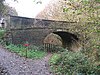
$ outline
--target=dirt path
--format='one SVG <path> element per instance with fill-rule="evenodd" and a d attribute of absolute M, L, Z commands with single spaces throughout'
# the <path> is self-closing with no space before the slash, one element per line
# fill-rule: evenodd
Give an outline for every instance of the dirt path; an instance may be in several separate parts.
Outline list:
<path fill-rule="evenodd" d="M 7 68 L 8 71 L 10 75 L 54 75 L 51 73 L 50 72 L 48 68 L 48 60 L 51 56 L 51 54 L 49 54 L 42 59 L 37 60 L 27 59 L 27 60 L 23 57 L 21 57 L 17 55 L 14 53 L 12 53 L 5 49 L 1 46 L 0 47 L 0 64 Z"/>

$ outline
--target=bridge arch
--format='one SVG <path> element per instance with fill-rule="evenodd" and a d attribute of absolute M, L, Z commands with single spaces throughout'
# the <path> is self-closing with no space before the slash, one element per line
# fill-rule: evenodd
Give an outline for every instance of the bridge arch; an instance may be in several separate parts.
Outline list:
<path fill-rule="evenodd" d="M 63 31 L 55 31 L 51 33 L 46 36 L 44 40 L 44 43 L 48 43 L 61 46 L 61 47 L 66 48 L 69 50 L 73 51 L 77 51 L 81 49 L 82 47 L 80 43 L 80 39 L 77 37 L 78 36 L 69 32 Z"/>

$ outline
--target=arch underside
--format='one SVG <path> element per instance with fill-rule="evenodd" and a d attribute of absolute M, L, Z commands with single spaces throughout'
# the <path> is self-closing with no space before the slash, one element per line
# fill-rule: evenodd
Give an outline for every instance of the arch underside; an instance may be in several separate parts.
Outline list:
<path fill-rule="evenodd" d="M 77 35 L 67 32 L 63 31 L 57 31 L 55 32 L 50 33 L 46 38 L 45 37 L 44 43 L 48 43 L 56 45 L 58 45 L 69 50 L 76 51 L 80 50 L 81 48 L 80 40 L 77 36 Z"/>

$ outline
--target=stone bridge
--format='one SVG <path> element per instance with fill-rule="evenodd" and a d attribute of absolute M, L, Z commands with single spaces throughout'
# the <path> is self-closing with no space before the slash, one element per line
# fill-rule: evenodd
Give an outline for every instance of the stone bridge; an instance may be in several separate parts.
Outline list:
<path fill-rule="evenodd" d="M 12 43 L 15 44 L 22 44 L 26 42 L 30 42 L 28 43 L 35 45 L 39 45 L 39 46 L 44 44 L 45 43 L 50 43 L 52 44 L 53 40 L 54 42 L 56 37 L 56 41 L 59 41 L 60 41 L 61 44 L 60 45 L 65 48 L 68 47 L 72 47 L 72 43 L 74 46 L 74 50 L 75 48 L 78 49 L 81 47 L 80 42 L 80 33 L 77 32 L 77 28 L 78 30 L 77 25 L 78 23 L 77 22 L 73 22 L 59 21 L 48 20 L 40 19 L 30 18 L 15 16 L 9 16 L 7 20 L 7 26 L 6 28 L 8 33 L 10 34 L 8 34 L 9 38 L 8 36 L 7 41 Z M 57 45 L 57 43 L 53 43 L 53 44 Z M 59 39 L 57 40 L 57 36 Z M 53 36 L 50 36 L 51 35 Z"/>

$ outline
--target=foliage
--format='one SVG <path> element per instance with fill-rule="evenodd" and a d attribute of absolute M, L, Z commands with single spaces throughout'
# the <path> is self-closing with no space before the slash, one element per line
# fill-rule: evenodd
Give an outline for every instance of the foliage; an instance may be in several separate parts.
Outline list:
<path fill-rule="evenodd" d="M 78 34 L 79 32 L 82 36 L 83 34 L 83 38 L 80 39 L 83 40 L 82 43 L 83 47 L 84 45 L 84 50 L 88 50 L 84 52 L 86 53 L 84 54 L 86 54 L 90 57 L 96 56 L 94 57 L 97 58 L 97 61 L 100 54 L 100 48 L 99 50 L 100 45 L 100 41 L 99 43 L 100 39 L 100 21 L 99 23 L 100 17 L 100 0 L 69 0 L 69 2 L 65 1 L 65 6 L 68 6 L 64 9 L 68 11 L 63 11 L 67 14 L 65 14 L 67 18 L 69 16 L 72 16 L 68 18 L 70 18 L 69 21 L 76 21 L 80 23 L 80 24 L 76 26 L 76 30 L 78 30 Z M 100 61 L 100 58 L 99 59 Z"/>
<path fill-rule="evenodd" d="M 60 53 L 66 51 L 63 47 L 58 46 L 57 45 L 54 49 L 55 52 Z"/>
<path fill-rule="evenodd" d="M 0 29 L 0 39 L 3 37 L 6 31 L 4 29 Z"/>
<path fill-rule="evenodd" d="M 6 30 L 2 29 L 0 29 L 0 44 L 4 45 L 2 44 L 6 43 L 4 41 L 4 36 L 6 32 Z"/>
<path fill-rule="evenodd" d="M 92 0 L 90 1 L 90 0 L 69 0 L 69 2 L 65 1 L 65 6 L 66 6 L 66 9 L 69 9 L 69 11 L 65 11 L 65 12 L 68 12 L 65 14 L 73 16 L 73 20 L 76 20 L 76 21 L 82 21 L 83 22 L 83 21 L 86 22 L 86 21 L 88 22 L 89 21 L 89 22 L 94 22 L 95 21 L 96 22 L 96 21 L 98 22 L 99 16 L 100 15 L 99 10 L 100 10 L 99 6 L 100 7 L 99 5 L 99 0 Z M 70 12 L 70 13 L 69 12 Z M 68 13 L 68 14 L 67 14 Z M 72 20 L 72 19 L 71 20 Z"/>
<path fill-rule="evenodd" d="M 4 17 L 5 16 L 9 14 L 12 15 L 17 15 L 17 14 L 16 10 L 5 3 L 6 0 L 0 0 L 0 16 Z M 13 0 L 14 2 L 18 0 Z"/>
<path fill-rule="evenodd" d="M 54 53 L 49 61 L 50 61 L 50 64 L 56 64 L 60 58 L 60 54 Z"/>
<path fill-rule="evenodd" d="M 2 3 L 6 0 L 0 0 L 0 16 L 3 14 L 6 8 L 4 4 Z"/>
<path fill-rule="evenodd" d="M 8 6 L 10 5 L 5 4 L 6 10 L 5 9 L 5 14 L 3 15 L 7 15 L 8 14 L 13 16 L 17 16 L 18 14 L 15 8 Z"/>
<path fill-rule="evenodd" d="M 14 52 L 21 56 L 24 56 L 25 58 L 26 54 L 26 49 L 27 51 L 27 57 L 30 58 L 34 59 L 41 58 L 46 55 L 46 52 L 38 50 L 38 48 L 34 48 L 35 46 L 31 48 L 25 47 L 21 45 L 17 45 L 11 44 L 5 47 L 10 50 L 12 52 Z"/>
<path fill-rule="evenodd" d="M 73 22 L 81 22 L 79 21 L 84 22 L 82 21 L 87 22 L 85 21 L 94 22 L 92 21 L 98 22 L 100 17 L 100 3 L 99 5 L 100 1 L 100 0 L 53 0 L 55 1 L 51 1 L 47 7 L 39 14 L 38 15 L 37 17 L 40 18 L 50 19 L 59 20 L 63 20 Z"/>
<path fill-rule="evenodd" d="M 100 67 L 94 64 L 94 59 L 91 59 L 89 58 L 84 54 L 80 52 L 76 52 L 66 51 L 64 52 L 62 52 L 61 55 L 57 54 L 59 55 L 55 54 L 51 57 L 50 64 L 51 62 L 51 67 L 56 75 L 99 75 L 100 69 L 100 68 L 97 67 Z"/>
<path fill-rule="evenodd" d="M 58 20 L 62 21 L 63 20 L 70 22 L 77 22 L 77 24 L 76 25 L 72 27 L 73 26 L 70 26 L 68 31 L 71 32 L 75 32 L 79 34 L 80 36 L 80 40 L 82 41 L 82 45 L 84 48 L 84 50 L 89 50 L 87 54 L 91 57 L 94 53 L 94 51 L 97 51 L 96 55 L 97 54 L 96 58 L 97 57 L 98 57 L 99 54 L 100 56 L 100 49 L 98 49 L 98 45 L 100 47 L 100 21 L 99 22 L 100 18 L 100 0 L 55 0 L 51 2 L 50 2 L 48 6 L 39 14 L 38 15 L 37 17 L 42 18 L 49 19 Z M 90 50 L 90 54 L 89 52 Z M 65 26 L 64 27 L 65 29 Z"/>

